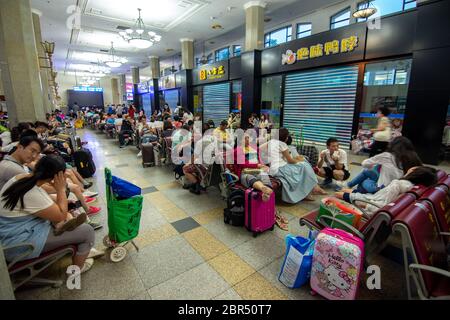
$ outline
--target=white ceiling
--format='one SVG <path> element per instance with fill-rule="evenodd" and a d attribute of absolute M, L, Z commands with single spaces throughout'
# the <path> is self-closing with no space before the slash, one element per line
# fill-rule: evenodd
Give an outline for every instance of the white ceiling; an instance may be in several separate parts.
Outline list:
<path fill-rule="evenodd" d="M 84 64 L 95 63 L 92 53 L 100 54 L 102 50 L 109 50 L 113 40 L 118 56 L 127 58 L 129 62 L 120 68 L 111 70 L 113 74 L 128 73 L 131 66 L 148 67 L 148 56 L 168 57 L 181 50 L 180 38 L 191 38 L 197 41 L 201 41 L 224 34 L 245 23 L 245 13 L 243 6 L 248 0 L 115 0 L 31 0 L 32 7 L 42 12 L 41 21 L 43 40 L 57 43 L 54 58 L 56 71 L 70 71 L 71 64 Z M 132 47 L 118 36 L 117 26 L 132 27 L 138 15 L 137 8 L 141 8 L 143 19 L 148 29 L 161 35 L 163 40 L 149 49 L 139 50 Z M 72 15 L 74 5 L 79 5 L 81 12 L 81 30 L 72 30 L 67 27 L 67 22 Z M 295 2 L 297 0 L 271 0 L 267 2 L 267 10 L 273 11 Z M 223 30 L 213 30 L 211 26 L 217 23 L 223 26 Z M 175 51 L 166 51 L 171 48 Z"/>

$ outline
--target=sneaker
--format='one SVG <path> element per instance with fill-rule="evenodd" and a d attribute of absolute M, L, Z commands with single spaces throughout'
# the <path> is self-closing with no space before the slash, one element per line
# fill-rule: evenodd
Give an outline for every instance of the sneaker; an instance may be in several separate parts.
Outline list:
<path fill-rule="evenodd" d="M 184 190 L 188 190 L 192 187 L 194 186 L 190 184 L 184 184 L 183 187 Z"/>
<path fill-rule="evenodd" d="M 90 220 L 90 221 L 87 222 L 87 224 L 91 226 L 94 230 L 98 230 L 104 227 L 99 223 L 94 222 Z"/>
<path fill-rule="evenodd" d="M 68 231 L 72 231 L 85 222 L 86 222 L 87 218 L 86 213 L 81 213 L 83 214 L 80 214 L 76 217 L 70 220 L 65 223 L 60 227 L 59 228 L 54 230 L 54 234 L 55 236 L 59 236 L 65 232 Z"/>
<path fill-rule="evenodd" d="M 88 254 L 88 259 L 95 259 L 100 257 L 106 254 L 105 253 L 104 251 L 100 251 L 94 248 L 93 247 L 90 251 L 89 256 Z"/>
<path fill-rule="evenodd" d="M 87 183 L 83 185 L 84 190 L 85 189 L 88 189 L 93 186 L 93 183 L 91 182 L 87 182 Z"/>
<path fill-rule="evenodd" d="M 86 204 L 91 204 L 97 201 L 97 198 L 91 197 L 85 197 L 85 200 Z"/>
<path fill-rule="evenodd" d="M 332 184 L 333 180 L 332 182 L 332 179 L 326 178 L 320 185 L 321 187 L 325 187 L 331 184 Z"/>
<path fill-rule="evenodd" d="M 344 188 L 348 188 L 347 184 L 345 182 L 341 181 L 335 181 L 335 191 L 339 191 L 343 189 Z"/>
<path fill-rule="evenodd" d="M 90 258 L 88 259 L 86 259 L 84 263 L 83 268 L 81 270 L 81 274 L 82 274 L 90 270 L 92 267 L 94 263 L 94 259 Z"/>
<path fill-rule="evenodd" d="M 89 212 L 86 214 L 89 216 L 94 216 L 99 214 L 102 209 L 100 207 L 96 207 L 90 206 L 89 208 Z"/>
<path fill-rule="evenodd" d="M 201 194 L 201 188 L 199 184 L 195 184 L 192 186 L 191 187 L 189 191 L 194 194 L 199 195 Z"/>
<path fill-rule="evenodd" d="M 140 151 L 137 156 L 139 158 L 143 157 L 142 156 L 142 151 Z"/>
<path fill-rule="evenodd" d="M 126 147 L 123 145 L 120 146 L 121 150 L 122 149 Z"/>
<path fill-rule="evenodd" d="M 86 191 L 82 194 L 86 197 L 94 198 L 98 196 L 99 194 L 98 192 Z"/>

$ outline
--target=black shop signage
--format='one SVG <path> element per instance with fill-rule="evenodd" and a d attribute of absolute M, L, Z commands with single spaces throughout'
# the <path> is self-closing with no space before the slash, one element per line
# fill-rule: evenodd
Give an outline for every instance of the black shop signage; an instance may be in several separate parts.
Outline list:
<path fill-rule="evenodd" d="M 364 56 L 367 30 L 363 22 L 358 24 L 344 27 L 288 42 L 276 47 L 264 50 L 262 53 L 262 75 L 267 74 L 298 70 L 307 68 L 327 66 L 342 63 L 363 60 Z"/>
<path fill-rule="evenodd" d="M 205 65 L 196 69 L 194 69 L 193 73 L 194 85 L 198 85 L 217 82 L 225 81 L 229 81 L 229 60 L 225 60 L 213 64 Z"/>

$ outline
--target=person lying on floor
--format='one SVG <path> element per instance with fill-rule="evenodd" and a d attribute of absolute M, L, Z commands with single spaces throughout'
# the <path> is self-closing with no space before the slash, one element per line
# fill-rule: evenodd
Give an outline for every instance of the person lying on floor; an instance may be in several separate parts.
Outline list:
<path fill-rule="evenodd" d="M 424 165 L 415 151 L 414 146 L 408 138 L 402 136 L 394 139 L 389 145 L 387 151 L 365 160 L 362 163 L 364 170 L 352 180 L 348 182 L 344 188 L 352 188 L 357 186 L 357 193 L 375 193 L 389 184 L 395 179 L 399 179 L 407 173 L 410 168 Z"/>
<path fill-rule="evenodd" d="M 39 161 L 31 174 L 24 173 L 13 178 L 4 185 L 0 192 L 0 237 L 3 246 L 11 246 L 30 242 L 34 247 L 33 253 L 22 259 L 37 258 L 43 253 L 68 245 L 77 245 L 77 252 L 73 258 L 73 264 L 79 266 L 82 273 L 88 271 L 93 265 L 93 259 L 88 259 L 95 241 L 94 231 L 91 226 L 84 224 L 87 215 L 80 215 L 74 219 L 68 212 L 68 203 L 66 193 L 65 163 L 62 158 L 55 156 L 46 156 Z M 49 182 L 57 192 L 56 202 L 40 187 Z M 20 248 L 5 251 L 7 260 L 11 261 L 23 252 Z M 56 230 L 51 224 L 59 226 Z"/>
<path fill-rule="evenodd" d="M 369 215 L 374 214 L 377 210 L 394 201 L 401 195 L 411 190 L 414 185 L 422 185 L 426 187 L 429 187 L 437 183 L 437 170 L 431 167 L 419 166 L 419 167 L 411 167 L 403 178 L 393 180 L 389 185 L 374 194 L 365 194 L 359 193 L 355 190 L 347 189 L 343 189 L 342 191 L 335 194 L 337 198 L 342 199 L 350 203 L 355 203 L 360 207 L 366 210 Z M 358 203 L 358 200 L 367 201 L 374 204 L 374 205 L 363 203 Z"/>
<path fill-rule="evenodd" d="M 282 184 L 282 200 L 287 203 L 295 204 L 303 200 L 314 201 L 313 195 L 326 195 L 327 193 L 319 187 L 317 178 L 313 169 L 309 163 L 300 155 L 293 157 L 287 144 L 290 135 L 288 129 L 282 127 L 279 131 L 278 139 L 274 138 L 260 147 L 263 153 L 268 155 L 268 162 L 270 162 L 270 169 L 269 174 L 281 180 Z"/>
<path fill-rule="evenodd" d="M 267 201 L 270 199 L 274 191 L 269 175 L 270 168 L 261 163 L 256 145 L 251 145 L 249 136 L 245 136 L 243 140 L 243 145 L 237 145 L 234 151 L 234 164 L 226 166 L 240 179 L 241 184 L 246 188 L 252 188 L 262 192 L 262 200 Z M 276 212 L 276 222 L 279 227 L 284 230 L 288 230 L 288 220 L 281 215 L 277 210 Z"/>

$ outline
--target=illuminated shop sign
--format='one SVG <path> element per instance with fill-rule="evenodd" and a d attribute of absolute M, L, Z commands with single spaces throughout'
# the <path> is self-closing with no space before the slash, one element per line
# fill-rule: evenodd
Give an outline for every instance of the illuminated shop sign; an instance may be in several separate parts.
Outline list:
<path fill-rule="evenodd" d="M 226 74 L 226 70 L 224 65 L 221 65 L 217 67 L 213 67 L 205 69 L 201 69 L 199 72 L 199 78 L 201 81 L 210 80 L 215 80 L 224 78 Z"/>
<path fill-rule="evenodd" d="M 282 54 L 282 65 L 290 65 L 294 64 L 298 61 L 301 61 L 318 58 L 320 57 L 333 55 L 341 53 L 346 53 L 354 51 L 358 46 L 359 42 L 359 38 L 356 36 L 350 36 L 352 37 L 345 38 L 341 40 L 335 40 L 327 42 L 323 44 L 318 44 L 312 45 L 308 47 L 304 47 L 300 48 L 295 52 L 291 50 L 287 50 L 285 54 Z"/>
<path fill-rule="evenodd" d="M 75 86 L 77 87 L 73 87 L 74 92 L 75 91 L 82 92 L 103 92 L 103 88 L 97 87 L 91 87 L 79 86 Z"/>

